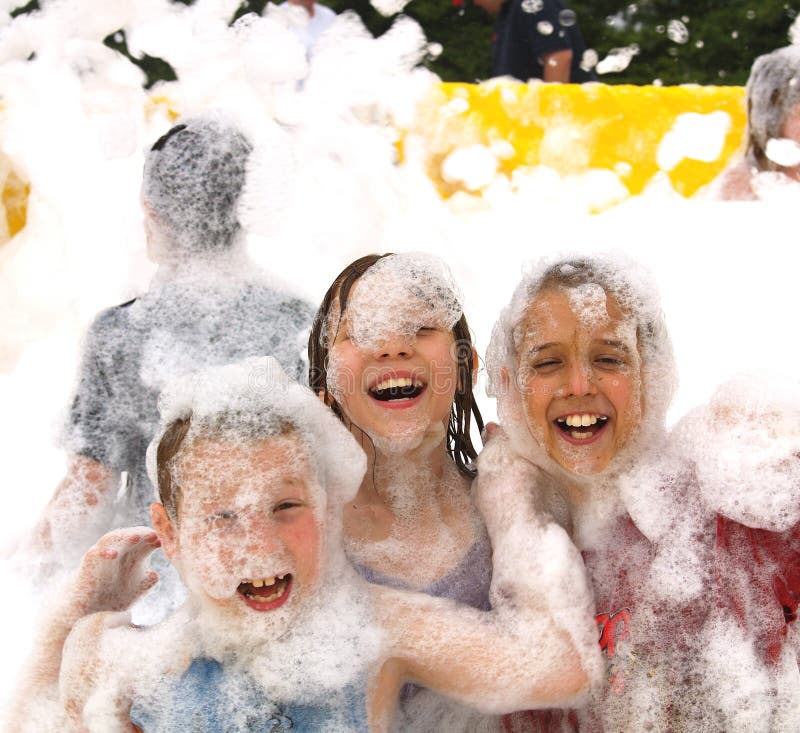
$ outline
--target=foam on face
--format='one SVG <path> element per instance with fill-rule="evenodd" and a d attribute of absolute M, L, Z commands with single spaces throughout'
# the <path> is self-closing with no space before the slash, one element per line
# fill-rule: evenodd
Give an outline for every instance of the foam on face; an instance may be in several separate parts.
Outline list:
<path fill-rule="evenodd" d="M 372 428 L 360 420 L 354 402 L 371 399 L 370 390 L 383 381 L 385 370 L 410 370 L 409 374 L 399 375 L 411 380 L 409 397 L 414 398 L 420 389 L 438 393 L 454 393 L 456 376 L 452 363 L 452 346 L 449 335 L 462 313 L 461 296 L 448 268 L 440 258 L 421 253 L 405 253 L 385 257 L 377 261 L 356 282 L 349 293 L 345 313 L 341 316 L 337 306 L 330 311 L 322 337 L 331 343 L 327 368 L 327 386 L 334 398 L 360 428 L 366 431 L 381 452 L 400 455 L 425 443 L 433 449 L 445 436 L 444 426 L 432 418 L 428 407 L 406 409 Z M 446 352 L 436 357 L 448 363 L 416 363 L 413 358 L 416 341 L 427 330 L 447 334 Z"/>
<path fill-rule="evenodd" d="M 351 291 L 345 316 L 349 338 L 362 350 L 378 349 L 382 343 L 395 338 L 413 340 L 419 331 L 425 328 L 451 330 L 463 312 L 461 295 L 446 264 L 438 258 L 424 253 L 403 253 L 382 258 L 369 268 L 357 282 Z"/>
<path fill-rule="evenodd" d="M 749 113 L 748 122 L 748 129 L 754 149 L 767 153 L 770 140 L 784 138 L 783 127 L 791 111 L 800 101 L 800 50 L 795 46 L 787 46 L 756 58 L 747 83 L 747 96 Z M 761 161 L 750 159 L 750 164 L 761 166 Z"/>
<path fill-rule="evenodd" d="M 636 426 L 633 437 L 624 453 L 630 461 L 637 449 L 664 429 L 665 414 L 676 382 L 672 352 L 652 277 L 638 265 L 622 257 L 605 255 L 587 258 L 545 259 L 527 269 L 508 306 L 504 308 L 494 328 L 486 359 L 489 376 L 489 394 L 498 398 L 498 413 L 502 422 L 509 427 L 517 450 L 541 465 L 548 465 L 558 470 L 549 457 L 541 434 L 536 432 L 530 437 L 518 429 L 524 421 L 524 385 L 526 380 L 525 349 L 538 334 L 559 324 L 544 312 L 537 312 L 538 324 L 530 319 L 531 311 L 547 292 L 564 293 L 581 329 L 589 335 L 608 322 L 613 312 L 617 322 L 612 338 L 624 344 L 641 374 L 641 382 L 634 380 L 635 393 L 629 403 L 638 411 L 627 416 Z M 610 466 L 617 470 L 622 467 L 619 461 L 613 459 Z"/>
<path fill-rule="evenodd" d="M 357 490 L 365 469 L 365 456 L 343 425 L 310 391 L 290 381 L 275 360 L 268 356 L 208 370 L 173 381 L 161 397 L 162 430 L 176 419 L 191 415 L 191 426 L 171 465 L 170 476 L 180 495 L 175 526 L 179 539 L 179 566 L 192 594 L 200 652 L 247 670 L 248 683 L 260 686 L 267 699 L 318 694 L 321 689 L 339 689 L 372 658 L 380 637 L 369 629 L 369 613 L 341 547 L 341 505 Z M 162 436 L 158 435 L 147 452 L 150 474 L 156 479 L 155 453 Z"/>

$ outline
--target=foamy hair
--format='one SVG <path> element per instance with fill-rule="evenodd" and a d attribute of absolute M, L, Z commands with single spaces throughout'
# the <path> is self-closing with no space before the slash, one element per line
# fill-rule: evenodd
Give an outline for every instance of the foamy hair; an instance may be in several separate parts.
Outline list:
<path fill-rule="evenodd" d="M 666 413 L 677 385 L 677 375 L 672 347 L 662 313 L 657 288 L 653 277 L 644 267 L 622 255 L 605 255 L 546 258 L 528 266 L 509 303 L 502 311 L 494 327 L 486 357 L 486 365 L 489 378 L 487 393 L 497 399 L 499 417 L 507 431 L 516 451 L 538 464 L 557 472 L 563 471 L 533 439 L 526 425 L 521 393 L 513 386 L 518 367 L 518 349 L 522 335 L 521 329 L 526 311 L 533 299 L 546 288 L 554 287 L 565 290 L 578 316 L 586 323 L 605 316 L 605 298 L 599 298 L 600 289 L 614 298 L 635 329 L 642 364 L 644 417 L 636 435 L 621 453 L 613 459 L 603 473 L 617 472 L 622 456 L 631 454 L 633 446 L 654 438 L 664 430 Z M 503 369 L 507 370 L 511 380 L 507 386 L 502 376 Z"/>
<path fill-rule="evenodd" d="M 748 147 L 747 154 L 748 162 L 761 170 L 775 170 L 776 166 L 768 159 L 766 153 L 769 140 L 783 137 L 783 126 L 787 116 L 793 107 L 800 103 L 800 47 L 791 45 L 758 57 L 754 63 L 746 86 L 748 115 Z"/>
<path fill-rule="evenodd" d="M 788 529 L 800 521 L 800 386 L 797 380 L 764 374 L 742 374 L 729 380 L 719 387 L 708 404 L 690 412 L 674 428 L 672 434 L 677 450 L 694 465 L 701 501 L 707 511 L 720 514 L 751 527 L 780 532 Z"/>
<path fill-rule="evenodd" d="M 260 438 L 282 433 L 287 424 L 295 428 L 312 452 L 310 456 L 326 493 L 328 506 L 340 512 L 342 504 L 353 497 L 357 491 L 366 469 L 366 457 L 351 435 L 324 404 L 309 390 L 290 379 L 273 357 L 254 357 L 235 364 L 210 368 L 175 379 L 166 386 L 159 398 L 160 427 L 147 450 L 147 470 L 158 500 L 156 453 L 166 428 L 177 419 L 191 417 L 194 423 L 186 439 L 191 439 L 194 430 L 206 437 L 217 416 L 236 414 L 236 424 L 243 427 L 224 428 L 223 435 L 230 430 L 241 430 L 242 437 Z"/>
<path fill-rule="evenodd" d="M 145 161 L 142 191 L 145 204 L 153 213 L 159 227 L 166 235 L 168 246 L 178 254 L 207 254 L 230 247 L 240 227 L 237 212 L 237 204 L 245 182 L 246 163 L 253 147 L 237 128 L 220 116 L 209 115 L 180 121 L 154 144 Z"/>
<path fill-rule="evenodd" d="M 426 253 L 414 252 L 390 255 L 377 261 L 360 277 L 350 294 L 346 314 L 350 339 L 361 348 L 369 348 L 388 338 L 399 336 L 412 338 L 423 326 L 450 330 L 462 315 L 462 296 L 447 265 L 439 258 Z"/>

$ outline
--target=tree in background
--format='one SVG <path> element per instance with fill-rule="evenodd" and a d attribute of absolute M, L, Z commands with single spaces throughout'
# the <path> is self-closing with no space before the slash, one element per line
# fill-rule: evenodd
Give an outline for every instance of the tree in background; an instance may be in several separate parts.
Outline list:
<path fill-rule="evenodd" d="M 588 47 L 595 50 L 602 61 L 615 49 L 626 49 L 630 63 L 622 71 L 600 74 L 600 81 L 611 84 L 680 84 L 684 83 L 738 85 L 745 83 L 753 61 L 757 56 L 789 43 L 788 31 L 800 9 L 800 0 L 642 0 L 626 3 L 616 0 L 565 0 L 575 12 Z M 431 53 L 425 64 L 444 80 L 474 82 L 488 78 L 494 19 L 472 5 L 472 0 L 411 0 L 402 11 L 419 22 L 431 43 Z M 148 87 L 161 79 L 175 79 L 174 72 L 166 60 L 146 56 L 138 58 L 129 55 L 123 30 L 105 39 L 108 45 L 126 56 L 146 73 Z M 366 0 L 321 0 L 337 12 L 355 11 L 372 33 L 378 36 L 390 27 L 395 17 L 384 17 Z M 230 22 L 248 12 L 262 13 L 268 0 L 243 0 Z M 39 9 L 39 0 L 32 0 L 10 12 L 11 16 Z M 189 5 L 195 0 L 170 0 Z"/>
<path fill-rule="evenodd" d="M 574 10 L 586 42 L 603 60 L 613 49 L 626 48 L 635 54 L 627 68 L 621 72 L 601 74 L 600 81 L 613 84 L 688 83 L 734 85 L 745 83 L 754 57 L 788 44 L 788 31 L 800 8 L 800 2 L 780 0 L 643 0 L 626 3 L 619 0 L 566 0 L 566 4 Z M 472 5 L 471 0 L 412 0 L 403 11 L 421 24 L 429 40 L 444 47 L 441 55 L 428 61 L 428 66 L 445 80 L 470 82 L 488 77 L 493 19 Z M 338 12 L 351 8 L 359 14 L 373 33 L 380 33 L 390 26 L 391 20 L 383 17 L 365 0 L 322 0 Z"/>

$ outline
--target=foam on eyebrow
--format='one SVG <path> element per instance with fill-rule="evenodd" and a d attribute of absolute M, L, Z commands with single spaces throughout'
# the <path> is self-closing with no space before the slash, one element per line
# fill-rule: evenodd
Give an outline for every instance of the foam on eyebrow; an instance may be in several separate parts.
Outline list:
<path fill-rule="evenodd" d="M 462 297 L 446 264 L 437 257 L 422 253 L 403 253 L 382 258 L 366 271 L 351 291 L 347 307 L 348 334 L 355 344 L 363 348 L 370 348 L 391 337 L 398 336 L 411 338 L 422 328 L 429 327 L 450 330 L 462 314 Z"/>

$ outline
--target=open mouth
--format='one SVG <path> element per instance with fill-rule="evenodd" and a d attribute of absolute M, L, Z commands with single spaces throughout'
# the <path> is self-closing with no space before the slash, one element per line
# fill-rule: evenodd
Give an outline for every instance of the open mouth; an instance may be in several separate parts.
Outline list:
<path fill-rule="evenodd" d="M 559 417 L 553 422 L 565 438 L 570 442 L 579 444 L 591 442 L 606 428 L 609 419 L 607 415 L 588 413 L 575 413 Z"/>
<path fill-rule="evenodd" d="M 410 377 L 392 377 L 383 379 L 369 388 L 369 393 L 371 397 L 381 402 L 395 402 L 410 401 L 418 397 L 424 391 L 426 386 L 424 382 L 416 378 Z"/>
<path fill-rule="evenodd" d="M 292 576 L 289 572 L 283 574 L 267 578 L 253 579 L 244 581 L 238 586 L 237 591 L 248 605 L 255 610 L 260 611 L 274 610 L 282 605 L 288 599 L 292 585 Z"/>

